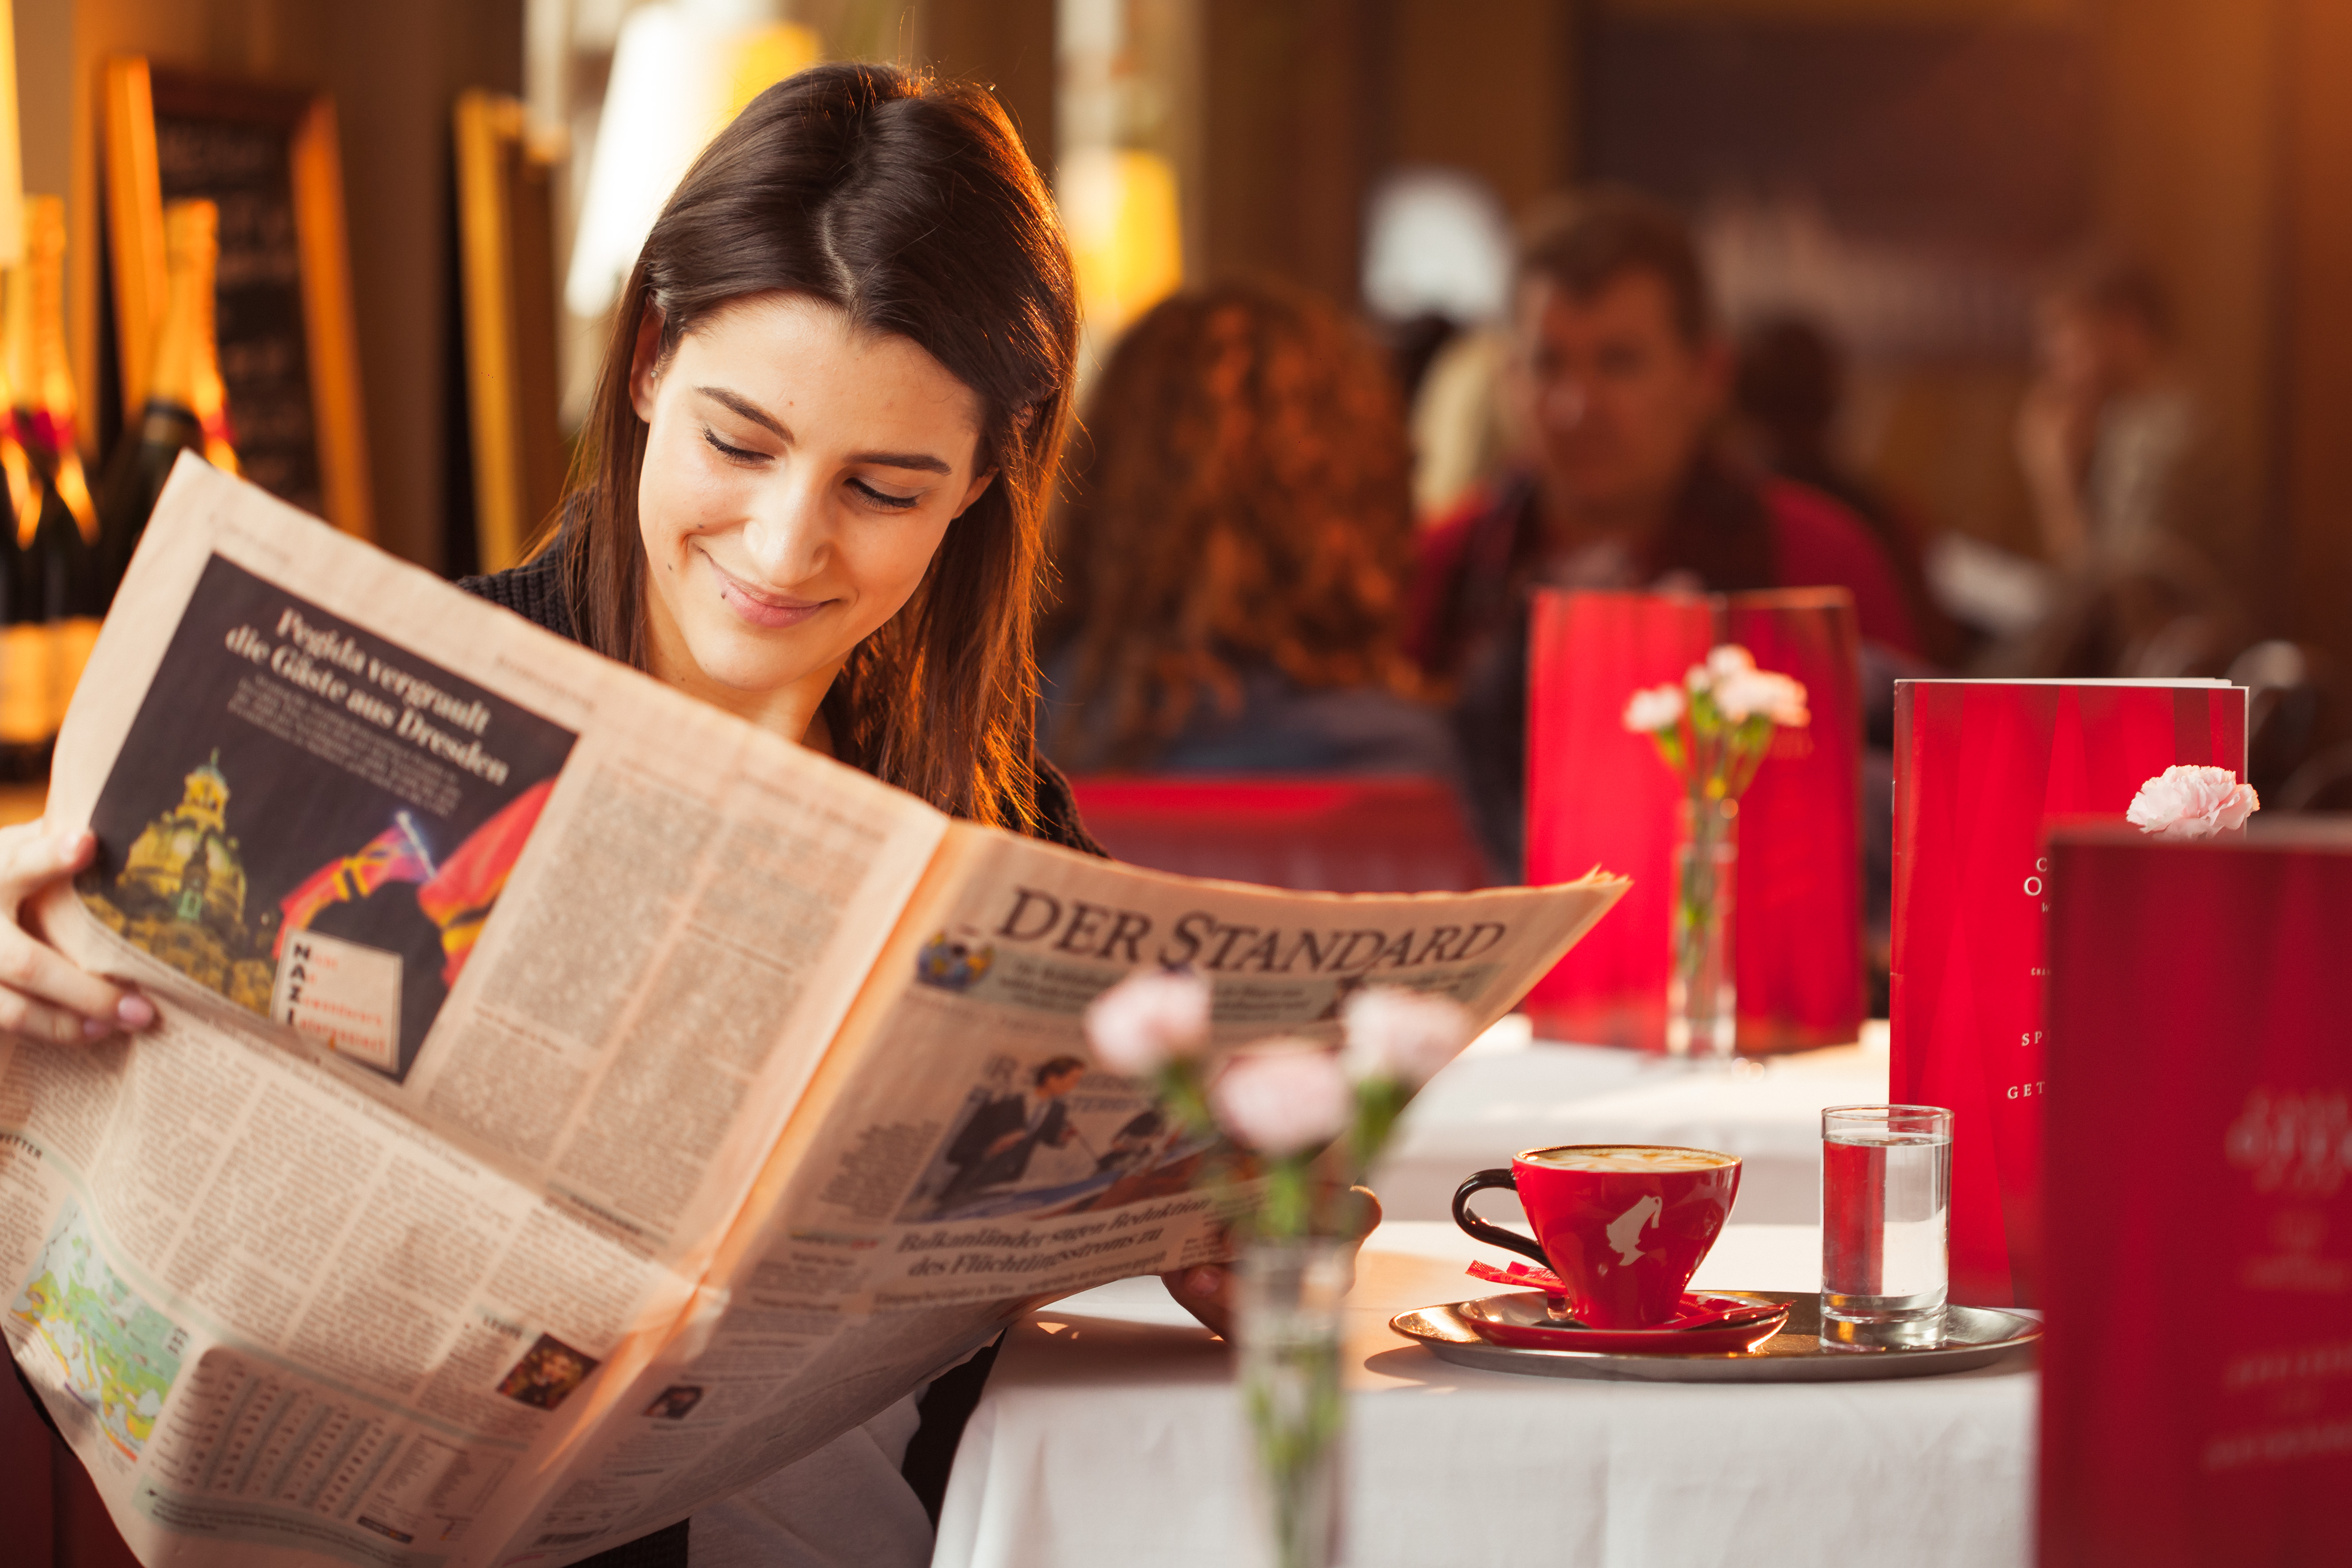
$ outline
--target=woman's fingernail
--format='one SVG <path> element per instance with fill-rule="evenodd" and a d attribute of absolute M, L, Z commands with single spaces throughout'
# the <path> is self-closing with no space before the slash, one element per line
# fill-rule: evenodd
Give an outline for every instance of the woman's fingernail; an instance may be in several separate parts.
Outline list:
<path fill-rule="evenodd" d="M 156 1014 L 153 1005 L 141 995 L 128 995 L 118 1004 L 116 1014 L 121 1024 L 131 1028 L 143 1028 L 155 1021 Z"/>
<path fill-rule="evenodd" d="M 85 1018 L 82 1023 L 82 1033 L 85 1039 L 94 1041 L 111 1034 L 115 1028 L 114 1025 L 100 1018 Z"/>
<path fill-rule="evenodd" d="M 58 853 L 61 858 L 72 859 L 80 849 L 83 835 L 79 833 L 69 833 L 58 836 L 56 841 Z"/>
<path fill-rule="evenodd" d="M 1209 1268 L 1199 1268 L 1192 1271 L 1188 1282 L 1190 1288 L 1194 1293 L 1206 1297 L 1213 1297 L 1218 1294 L 1223 1281 L 1218 1271 Z"/>

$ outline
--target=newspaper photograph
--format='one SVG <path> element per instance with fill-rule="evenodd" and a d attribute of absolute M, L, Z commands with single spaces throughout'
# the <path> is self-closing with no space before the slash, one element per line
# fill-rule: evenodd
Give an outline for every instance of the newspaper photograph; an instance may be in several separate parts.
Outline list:
<path fill-rule="evenodd" d="M 405 1077 L 577 738 L 572 732 L 361 630 L 223 558 L 209 561 L 97 802 L 89 826 L 110 854 L 79 878 L 82 902 L 109 929 L 243 1008 L 304 1031 L 395 1081 Z"/>
<path fill-rule="evenodd" d="M 1184 1129 L 1142 1085 L 1096 1067 L 1080 1026 L 1088 1002 L 1137 968 L 1185 965 L 1213 983 L 1218 1049 L 1277 1033 L 1336 1039 L 1340 1004 L 1368 984 L 1440 991 L 1490 1023 L 1622 895 L 1622 879 L 1460 895 L 1316 895 L 1164 876 L 966 823 L 556 637 L 187 459 L 159 503 L 58 743 L 49 824 L 91 824 L 97 864 L 32 907 L 40 930 L 77 963 L 142 986 L 161 1014 L 155 1027 L 89 1048 L 0 1042 L 0 1332 L 136 1554 L 150 1565 L 562 1566 L 672 1522 L 869 1420 L 1055 1294 L 1233 1256 L 1231 1226 L 1256 1178 L 1242 1151 Z"/>

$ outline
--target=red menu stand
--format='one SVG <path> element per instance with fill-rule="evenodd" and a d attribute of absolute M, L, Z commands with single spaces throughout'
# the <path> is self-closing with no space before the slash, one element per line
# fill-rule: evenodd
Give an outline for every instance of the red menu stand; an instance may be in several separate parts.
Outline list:
<path fill-rule="evenodd" d="M 2053 1240 L 2045 1266 L 2039 1524 L 2042 1568 L 2278 1568 L 2347 1561 L 2342 1503 L 2352 1489 L 2352 1025 L 2342 982 L 2345 935 L 2352 931 L 2352 832 L 2257 817 L 2250 836 L 2217 845 L 2160 845 L 2130 830 L 2063 831 L 2053 837 L 2045 1222 Z"/>
<path fill-rule="evenodd" d="M 2221 766 L 2244 776 L 2245 689 L 2217 681 L 2156 682 L 1918 681 L 1897 683 L 1893 913 L 1891 1097 L 1897 1102 L 1939 1105 L 1956 1111 L 1951 1222 L 1952 1299 L 1979 1306 L 2033 1302 L 2042 1184 L 2043 1053 L 2044 913 L 2053 882 L 2042 843 L 2053 821 L 2074 816 L 2119 824 L 2142 783 L 2176 763 Z"/>
<path fill-rule="evenodd" d="M 1807 688 L 1811 724 L 1776 735 L 1773 752 L 1740 804 L 1733 935 L 1740 1051 L 1752 1054 L 1853 1041 L 1862 1017 L 1859 810 L 1861 723 L 1856 625 L 1850 594 L 1836 588 L 1706 596 L 1582 592 L 1538 595 L 1530 640 L 1527 875 L 1530 884 L 1571 879 L 1597 865 L 1633 879 L 1618 913 L 1594 929 L 1533 992 L 1527 1006 L 1551 1037 L 1663 1051 L 1674 857 L 1683 788 L 1647 737 L 1624 731 L 1622 710 L 1634 689 L 1681 679 L 1719 641 L 1745 645 L 1760 668 L 1792 675 Z"/>

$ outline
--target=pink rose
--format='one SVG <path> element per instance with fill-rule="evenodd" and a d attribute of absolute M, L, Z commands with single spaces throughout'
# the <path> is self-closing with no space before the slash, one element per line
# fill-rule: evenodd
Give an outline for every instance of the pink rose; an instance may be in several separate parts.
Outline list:
<path fill-rule="evenodd" d="M 1387 1079 L 1416 1089 L 1460 1053 L 1471 1039 L 1471 1020 L 1465 1011 L 1449 997 L 1381 985 L 1352 994 L 1342 1010 L 1345 1041 L 1341 1062 L 1347 1076 L 1357 1082 Z"/>
<path fill-rule="evenodd" d="M 1353 1105 L 1352 1088 L 1333 1054 L 1310 1041 L 1274 1038 L 1231 1056 L 1210 1089 L 1211 1108 L 1219 1126 L 1239 1144 L 1271 1157 L 1285 1158 L 1316 1150 L 1337 1137 L 1348 1126 Z"/>
<path fill-rule="evenodd" d="M 2194 839 L 2241 827 L 2261 803 L 2252 786 L 2239 782 L 2231 771 L 2211 766 L 2174 764 L 2143 784 L 2126 813 L 2126 820 L 2146 833 L 2165 839 Z"/>
<path fill-rule="evenodd" d="M 1650 734 L 1678 723 L 1685 710 L 1685 700 L 1680 688 L 1669 683 L 1656 687 L 1636 690 L 1629 700 L 1623 715 L 1623 725 L 1629 731 Z"/>
<path fill-rule="evenodd" d="M 1198 1054 L 1209 1037 L 1213 995 L 1210 984 L 1196 975 L 1182 971 L 1139 970 L 1097 996 L 1085 1012 L 1084 1032 L 1095 1057 L 1108 1070 L 1132 1079 L 1152 1076 L 1172 1060 Z"/>

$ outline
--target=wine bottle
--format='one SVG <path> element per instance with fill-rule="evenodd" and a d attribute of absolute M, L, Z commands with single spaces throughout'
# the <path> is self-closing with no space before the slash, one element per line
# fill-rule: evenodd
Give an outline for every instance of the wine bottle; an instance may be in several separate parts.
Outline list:
<path fill-rule="evenodd" d="M 66 348 L 64 304 L 65 208 L 60 197 L 29 195 L 24 200 L 26 257 L 10 276 L 5 302 L 6 371 L 18 437 L 46 492 L 35 535 L 48 635 L 53 730 L 61 723 L 106 612 L 109 587 L 102 566 L 100 525 L 79 455 L 76 391 Z"/>
<path fill-rule="evenodd" d="M 217 207 L 208 200 L 181 200 L 165 205 L 166 300 L 142 413 L 118 442 L 104 479 L 100 506 L 108 587 L 119 582 L 179 452 L 190 449 L 226 472 L 238 472 L 215 336 Z"/>

